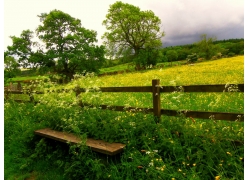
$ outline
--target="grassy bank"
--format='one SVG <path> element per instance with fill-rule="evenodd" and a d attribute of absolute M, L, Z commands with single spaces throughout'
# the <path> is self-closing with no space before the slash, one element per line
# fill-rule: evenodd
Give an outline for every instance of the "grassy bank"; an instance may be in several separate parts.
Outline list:
<path fill-rule="evenodd" d="M 35 105 L 26 103 L 21 105 L 11 101 L 5 102 L 4 107 L 5 117 L 4 121 L 5 159 L 5 179 L 23 179 L 27 178 L 44 179 L 216 179 L 243 179 L 244 171 L 243 162 L 244 146 L 236 146 L 227 139 L 244 141 L 244 123 L 238 122 L 216 121 L 204 119 L 195 119 L 181 116 L 177 117 L 163 116 L 160 123 L 156 124 L 152 115 L 140 113 L 133 111 L 116 112 L 109 110 L 101 110 L 86 107 L 82 108 L 76 107 L 77 102 L 73 93 L 48 93 L 34 97 L 42 102 Z M 151 79 L 160 79 L 162 85 L 214 84 L 239 83 L 244 83 L 244 56 L 211 61 L 188 66 L 179 66 L 141 72 L 137 72 L 113 76 L 98 77 L 89 75 L 78 79 L 62 87 L 69 89 L 78 86 L 88 88 L 103 86 L 135 86 L 151 85 Z M 170 93 L 162 95 L 163 108 L 199 110 L 227 112 L 244 112 L 244 93 L 190 93 L 186 95 L 181 93 Z M 62 131 L 73 132 L 84 140 L 88 137 L 105 140 L 111 142 L 120 142 L 126 144 L 124 151 L 119 157 L 112 158 L 93 152 L 83 144 L 78 146 L 70 146 L 34 136 L 33 130 L 48 127 Z M 99 92 L 93 93 L 88 92 L 81 95 L 83 101 L 96 105 L 100 104 L 123 105 L 141 107 L 152 107 L 151 94 L 143 93 L 103 93 Z M 46 84 L 39 89 L 49 88 L 54 90 L 63 86 Z"/>

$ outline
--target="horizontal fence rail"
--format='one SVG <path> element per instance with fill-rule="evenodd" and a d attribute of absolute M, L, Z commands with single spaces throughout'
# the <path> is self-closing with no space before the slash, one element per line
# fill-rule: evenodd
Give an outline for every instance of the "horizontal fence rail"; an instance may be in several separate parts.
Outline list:
<path fill-rule="evenodd" d="M 181 116 L 183 115 L 187 117 L 198 118 L 202 119 L 221 120 L 234 121 L 238 119 L 239 122 L 243 121 L 244 115 L 243 113 L 237 113 L 215 112 L 197 111 L 177 110 L 161 109 L 161 115 L 174 116 Z M 91 108 L 96 107 L 96 108 L 112 110 L 117 111 L 123 111 L 127 110 L 131 111 L 147 113 L 153 113 L 155 109 L 151 108 L 135 107 L 120 106 L 102 105 L 98 105 L 96 106 L 91 104 L 85 103 L 83 103 L 83 106 L 86 106 Z"/>
<path fill-rule="evenodd" d="M 97 105 L 101 109 L 108 109 L 116 111 L 133 110 L 137 110 L 134 112 L 153 113 L 160 121 L 161 115 L 174 116 L 183 116 L 195 118 L 207 119 L 218 120 L 237 121 L 244 122 L 244 113 L 238 113 L 216 112 L 197 111 L 187 110 L 176 110 L 162 109 L 161 106 L 160 94 L 163 93 L 178 92 L 182 93 L 191 92 L 224 92 L 228 93 L 233 92 L 244 92 L 244 84 L 228 84 L 220 85 L 222 84 L 212 85 L 196 85 L 174 86 L 160 86 L 160 80 L 156 79 L 157 80 L 152 80 L 152 86 L 140 86 L 118 87 L 107 87 L 89 88 L 89 89 L 77 87 L 74 89 L 63 89 L 50 91 L 46 91 L 51 93 L 56 92 L 58 93 L 63 92 L 67 92 L 74 91 L 78 97 L 81 93 L 88 92 L 145 92 L 152 93 L 153 108 L 133 107 L 120 106 L 106 105 Z M 41 91 L 30 91 L 24 92 L 26 91 L 11 90 L 7 88 L 5 90 L 5 94 L 21 94 L 25 94 L 29 95 L 32 102 L 34 101 L 33 94 L 45 94 Z M 97 106 L 79 101 L 79 106 L 97 107 Z M 19 100 L 15 100 L 19 102 L 24 102 Z"/>
<path fill-rule="evenodd" d="M 180 86 L 162 86 L 160 91 L 163 92 L 171 92 L 175 91 L 184 92 L 236 92 L 244 92 L 244 84 L 232 85 L 234 84 L 230 84 L 226 85 L 198 85 Z"/>
<path fill-rule="evenodd" d="M 181 111 L 171 110 L 163 109 L 162 108 L 161 113 L 165 115 L 172 116 L 184 115 L 187 117 L 197 118 L 204 119 L 219 120 L 236 121 L 240 121 L 240 122 L 244 120 L 244 114 L 242 113 L 236 113 L 216 112 L 198 111 L 193 111 L 179 110 Z"/>
<path fill-rule="evenodd" d="M 230 84 L 228 85 L 198 85 L 178 86 L 159 86 L 161 94 L 162 93 L 166 93 L 178 91 L 176 92 L 244 92 L 244 84 L 232 85 L 234 84 Z M 83 88 L 79 88 L 79 92 L 85 92 L 89 91 L 89 92 L 93 91 L 110 92 L 152 92 L 152 86 L 130 86 L 128 87 L 100 87 L 96 89 L 92 88 L 88 89 Z"/>
<path fill-rule="evenodd" d="M 152 86 L 143 86 L 139 87 L 136 86 L 132 87 L 101 87 L 100 90 L 102 92 L 152 92 Z"/>

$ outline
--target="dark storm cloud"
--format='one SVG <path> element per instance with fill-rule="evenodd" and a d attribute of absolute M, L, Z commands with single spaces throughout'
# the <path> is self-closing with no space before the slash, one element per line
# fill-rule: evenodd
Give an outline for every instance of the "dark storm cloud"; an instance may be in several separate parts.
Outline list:
<path fill-rule="evenodd" d="M 162 38 L 163 46 L 169 46 L 185 44 L 191 44 L 195 42 L 200 40 L 200 34 L 206 34 L 210 37 L 217 37 L 218 40 L 236 38 L 244 38 L 244 4 L 243 0 L 176 0 L 168 0 L 164 1 L 156 0 L 150 4 L 151 10 L 161 19 L 162 23 L 162 28 L 166 35 Z"/>

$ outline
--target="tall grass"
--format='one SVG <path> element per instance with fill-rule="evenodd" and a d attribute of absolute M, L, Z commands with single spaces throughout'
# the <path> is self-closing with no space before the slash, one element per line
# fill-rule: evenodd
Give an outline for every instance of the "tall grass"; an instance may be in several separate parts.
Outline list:
<path fill-rule="evenodd" d="M 181 115 L 177 117 L 163 116 L 160 123 L 156 124 L 154 118 L 151 114 L 137 113 L 135 109 L 130 111 L 118 112 L 89 107 L 79 108 L 74 92 L 69 93 L 47 93 L 34 97 L 41 102 L 35 105 L 27 103 L 18 104 L 11 101 L 5 102 L 4 107 L 5 115 L 4 134 L 5 146 L 5 179 L 23 179 L 34 176 L 38 179 L 45 179 L 49 177 L 56 179 L 216 179 L 243 179 L 244 171 L 243 165 L 244 147 L 233 144 L 230 140 L 244 140 L 244 123 L 237 122 L 217 121 L 210 119 L 195 119 Z M 70 89 L 77 86 L 88 88 L 103 86 L 136 86 L 151 85 L 151 79 L 160 78 L 162 85 L 209 84 L 243 83 L 243 56 L 196 64 L 192 66 L 183 66 L 158 70 L 152 70 L 147 72 L 103 77 L 88 75 L 63 86 L 64 89 Z M 243 112 L 244 103 L 243 99 L 244 93 L 225 93 L 168 93 L 162 95 L 163 108 L 229 112 Z M 71 132 L 77 135 L 85 141 L 87 137 L 105 140 L 109 142 L 120 142 L 126 144 L 124 151 L 121 155 L 113 158 L 93 152 L 83 143 L 75 146 L 70 146 L 35 136 L 32 131 L 45 127 L 49 127 L 57 130 Z M 152 107 L 152 93 L 115 93 L 89 92 L 81 94 L 81 99 L 85 102 L 96 105 L 100 104 L 121 105 L 140 107 Z M 40 90 L 47 89 L 53 90 L 62 87 L 48 83 L 40 87 Z"/>

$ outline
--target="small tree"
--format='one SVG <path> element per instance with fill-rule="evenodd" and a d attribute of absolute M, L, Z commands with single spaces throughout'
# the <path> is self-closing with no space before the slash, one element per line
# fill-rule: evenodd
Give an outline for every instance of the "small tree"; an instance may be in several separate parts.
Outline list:
<path fill-rule="evenodd" d="M 174 50 L 167 50 L 166 52 L 166 56 L 169 63 L 170 61 L 172 67 L 172 62 L 177 60 L 178 59 L 178 55 L 176 51 Z"/>
<path fill-rule="evenodd" d="M 195 53 L 192 54 L 187 56 L 187 63 L 193 63 L 197 61 L 198 59 L 198 55 Z"/>
<path fill-rule="evenodd" d="M 11 56 L 7 56 L 5 52 L 4 61 L 4 82 L 5 84 L 8 80 L 9 79 L 15 77 L 20 71 L 19 65 L 17 61 L 12 57 Z"/>
<path fill-rule="evenodd" d="M 208 60 L 212 58 L 212 55 L 213 57 L 215 53 L 216 54 L 215 48 L 216 49 L 215 45 L 212 43 L 217 39 L 216 37 L 208 38 L 206 34 L 202 34 L 200 37 L 201 39 L 200 41 L 196 43 L 198 49 L 200 53 L 203 53 L 205 57 L 204 58 Z"/>

